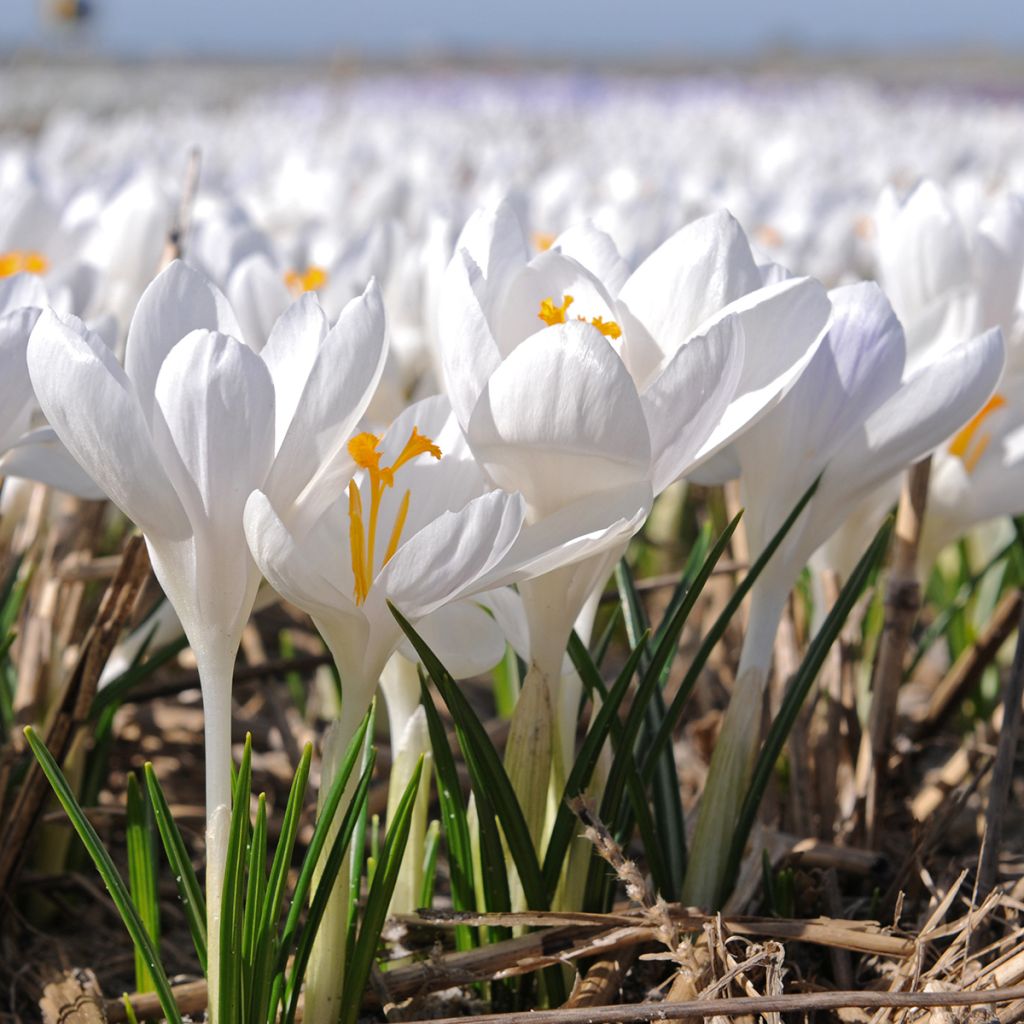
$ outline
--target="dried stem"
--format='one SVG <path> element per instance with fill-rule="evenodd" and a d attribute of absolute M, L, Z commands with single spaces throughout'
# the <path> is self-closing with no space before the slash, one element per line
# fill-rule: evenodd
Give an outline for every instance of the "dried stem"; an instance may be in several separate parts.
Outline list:
<path fill-rule="evenodd" d="M 921 590 L 916 571 L 917 553 L 927 498 L 931 462 L 930 457 L 914 465 L 905 476 L 897 513 L 892 559 L 885 599 L 885 622 L 879 645 L 872 683 L 872 700 L 868 728 L 860 749 L 857 774 L 858 790 L 864 800 L 866 845 L 875 845 L 880 823 L 880 801 L 895 729 L 897 696 L 903 673 L 904 657 L 910 633 L 921 604 Z"/>

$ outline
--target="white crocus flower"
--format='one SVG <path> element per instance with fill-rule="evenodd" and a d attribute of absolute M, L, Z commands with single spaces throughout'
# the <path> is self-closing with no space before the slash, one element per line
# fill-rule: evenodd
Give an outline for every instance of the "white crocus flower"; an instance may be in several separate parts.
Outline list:
<path fill-rule="evenodd" d="M 998 329 L 948 350 L 918 369 L 905 373 L 906 345 L 902 328 L 877 285 L 863 284 L 833 290 L 834 320 L 826 339 L 803 376 L 783 402 L 733 446 L 734 464 L 739 467 L 746 526 L 752 558 L 756 558 L 782 524 L 797 498 L 822 474 L 818 490 L 753 588 L 747 629 L 733 693 L 715 749 L 701 807 L 682 899 L 690 904 L 707 906 L 721 903 L 725 856 L 756 750 L 775 633 L 787 595 L 808 557 L 833 533 L 855 505 L 883 481 L 930 452 L 976 411 L 994 388 L 1004 362 L 1004 346 Z"/>
<path fill-rule="evenodd" d="M 831 308 L 823 288 L 809 279 L 788 280 L 766 288 L 740 227 L 726 214 L 710 216 L 679 231 L 623 281 L 625 269 L 610 239 L 590 226 L 570 232 L 551 249 L 529 259 L 516 215 L 507 202 L 492 212 L 479 211 L 466 226 L 445 280 L 441 303 L 441 342 L 447 389 L 476 456 L 498 486 L 523 493 L 532 515 L 547 514 L 580 502 L 598 503 L 611 494 L 647 486 L 652 496 L 704 462 L 764 414 L 791 387 L 820 342 Z M 594 558 L 521 587 L 530 627 L 532 675 L 526 680 L 509 744 L 515 762 L 518 735 L 541 736 L 536 719 L 557 706 L 559 730 L 552 785 L 558 793 L 571 758 L 580 682 L 572 676 L 559 686 L 563 653 L 572 627 L 590 593 L 603 583 L 629 538 L 624 535 Z M 537 774 L 545 758 L 532 752 L 522 759 Z M 597 273 L 621 288 L 614 298 Z M 542 680 L 549 690 L 544 700 L 533 692 Z"/>
<path fill-rule="evenodd" d="M 260 577 L 246 542 L 242 522 L 244 502 L 259 487 L 279 509 L 298 517 L 317 514 L 317 479 L 327 476 L 368 402 L 385 358 L 383 309 L 375 286 L 349 305 L 332 329 L 313 299 L 300 300 L 281 317 L 260 354 L 237 339 L 240 332 L 227 300 L 203 277 L 180 263 L 173 263 L 147 288 L 132 319 L 123 370 L 104 343 L 75 318 L 43 313 L 29 343 L 28 364 L 39 402 L 58 436 L 91 477 L 144 534 L 155 573 L 178 616 L 196 657 L 202 683 L 206 732 L 207 868 L 211 985 L 217 981 L 220 894 L 230 805 L 230 700 L 233 666 L 241 633 L 251 611 Z"/>
<path fill-rule="evenodd" d="M 339 668 L 343 691 L 341 716 L 325 741 L 325 786 L 364 714 L 387 662 L 403 636 L 387 605 L 392 601 L 414 624 L 451 603 L 587 556 L 613 537 L 631 531 L 645 512 L 632 495 L 610 513 L 577 506 L 567 515 L 552 515 L 528 524 L 526 503 L 520 495 L 491 489 L 474 460 L 446 398 L 440 395 L 408 408 L 382 437 L 361 433 L 347 446 L 360 473 L 349 482 L 347 491 L 311 525 L 279 514 L 268 494 L 253 492 L 245 506 L 245 530 L 255 559 L 268 581 L 283 597 L 310 613 Z M 307 976 L 307 1011 L 313 1019 L 333 1019 L 343 995 L 336 962 L 344 950 L 345 882 L 340 877 L 329 903 Z"/>

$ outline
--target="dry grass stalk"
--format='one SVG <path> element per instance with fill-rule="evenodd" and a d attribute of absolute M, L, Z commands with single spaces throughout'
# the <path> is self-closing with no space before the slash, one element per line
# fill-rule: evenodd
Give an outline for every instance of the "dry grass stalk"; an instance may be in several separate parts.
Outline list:
<path fill-rule="evenodd" d="M 880 829 L 881 810 L 880 803 L 895 731 L 897 695 L 902 678 L 907 641 L 921 605 L 921 590 L 916 571 L 917 552 L 926 504 L 931 462 L 929 458 L 917 463 L 906 473 L 898 507 L 893 544 L 893 553 L 885 597 L 885 619 L 872 679 L 872 700 L 867 733 L 862 741 L 857 770 L 858 791 L 864 800 L 864 823 L 867 845 L 874 846 Z"/>
<path fill-rule="evenodd" d="M 161 261 L 160 270 L 173 261 L 182 257 L 184 252 L 184 244 L 191 218 L 191 214 L 198 188 L 201 164 L 201 153 L 198 146 L 193 146 L 188 153 L 179 205 L 168 231 L 166 242 Z"/>
<path fill-rule="evenodd" d="M 88 969 L 75 969 L 66 971 L 45 986 L 40 1004 L 43 1024 L 105 1024 L 107 1017 L 104 1011 L 104 1001 L 95 974 Z"/>

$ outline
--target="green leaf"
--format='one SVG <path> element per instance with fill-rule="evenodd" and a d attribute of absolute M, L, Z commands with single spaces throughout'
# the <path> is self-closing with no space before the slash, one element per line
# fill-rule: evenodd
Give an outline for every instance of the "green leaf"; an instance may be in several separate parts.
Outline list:
<path fill-rule="evenodd" d="M 703 641 L 683 680 L 649 749 L 641 768 L 641 773 L 646 783 L 652 777 L 657 757 L 663 749 L 671 744 L 672 736 L 681 718 L 684 707 L 710 655 L 740 607 L 747 594 L 813 496 L 820 480 L 820 475 L 803 495 L 733 593 Z M 702 588 L 712 566 L 705 563 L 707 570 L 699 584 L 695 581 L 694 590 Z M 737 515 L 722 536 L 731 535 L 738 521 Z M 717 560 L 720 552 L 718 543 L 708 558 Z"/>
<path fill-rule="evenodd" d="M 778 713 L 773 721 L 757 758 L 729 849 L 725 879 L 726 890 L 716 905 L 720 905 L 731 889 L 742 859 L 742 855 L 764 793 L 776 763 L 807 695 L 832 645 L 843 626 L 851 610 L 886 551 L 893 524 L 891 516 L 882 526 L 843 587 L 835 604 L 813 640 L 804 659 L 788 686 Z"/>
<path fill-rule="evenodd" d="M 419 906 L 428 908 L 432 906 L 435 887 L 438 855 L 440 844 L 440 821 L 435 819 L 430 821 L 427 828 L 424 845 L 423 866 L 423 882 L 419 898 Z"/>
<path fill-rule="evenodd" d="M 646 634 L 642 634 L 618 677 L 604 700 L 585 736 L 578 755 L 567 779 L 546 850 L 543 869 L 548 891 L 554 892 L 575 830 L 575 818 L 566 801 L 585 792 L 601 751 L 615 723 L 623 700 L 628 691 L 630 682 L 644 652 Z M 591 660 L 589 668 L 576 663 L 577 672 L 597 675 L 596 667 Z M 576 653 L 587 654 L 575 631 L 573 635 L 579 647 Z"/>
<path fill-rule="evenodd" d="M 448 672 L 416 631 L 389 601 L 389 608 L 416 651 L 452 715 L 462 750 L 474 782 L 474 791 L 483 790 L 493 805 L 519 873 L 527 903 L 531 909 L 548 909 L 549 895 L 525 819 L 498 754 L 475 713 Z"/>
<path fill-rule="evenodd" d="M 207 965 L 206 940 L 206 911 L 205 900 L 182 836 L 173 819 L 170 810 L 151 763 L 144 764 L 144 776 L 155 820 L 167 858 L 176 881 L 197 956 L 202 970 L 205 975 Z"/>
<path fill-rule="evenodd" d="M 242 1024 L 242 960 L 241 947 L 243 927 L 243 890 L 247 843 L 250 830 L 249 806 L 251 794 L 251 735 L 247 734 L 233 792 L 228 845 L 221 900 L 220 960 L 219 1000 L 216 1018 L 219 1024 Z"/>
<path fill-rule="evenodd" d="M 173 995 L 157 949 L 142 920 L 129 892 L 95 830 L 77 801 L 71 788 L 56 762 L 31 727 L 26 727 L 24 733 L 36 759 L 91 857 L 135 945 L 143 950 L 146 964 L 151 972 L 155 989 L 164 1015 L 171 1024 L 182 1024 L 182 1019 Z"/>
<path fill-rule="evenodd" d="M 460 782 L 444 726 L 429 694 L 421 671 L 421 703 L 424 709 L 430 738 L 438 798 L 443 824 L 448 860 L 452 904 L 455 910 L 472 911 L 479 909 L 474 894 L 472 848 L 465 801 L 461 791 Z M 475 932 L 467 926 L 461 925 L 455 929 L 456 948 L 469 949 L 476 945 Z M 501 865 L 504 872 L 504 858 L 500 857 Z M 507 896 L 508 887 L 506 878 L 504 888 Z"/>
<path fill-rule="evenodd" d="M 128 669 L 98 691 L 90 708 L 90 719 L 96 721 L 107 708 L 121 704 L 128 693 L 136 686 L 154 673 L 159 667 L 168 662 L 189 645 L 187 639 L 183 636 L 160 648 L 144 661 L 134 664 Z"/>
<path fill-rule="evenodd" d="M 423 767 L 423 759 L 421 755 L 401 798 L 386 837 L 368 894 L 361 925 L 345 979 L 341 1024 L 355 1024 L 360 1014 L 362 992 L 366 987 L 401 865 L 411 826 L 417 792 Z"/>
<path fill-rule="evenodd" d="M 159 946 L 160 926 L 159 904 L 156 883 L 155 862 L 150 820 L 146 804 L 134 773 L 129 773 L 127 779 L 126 837 L 130 893 L 139 911 L 139 915 L 155 945 Z M 136 990 L 140 992 L 154 992 L 154 983 L 142 949 L 136 946 L 135 956 Z"/>
<path fill-rule="evenodd" d="M 376 753 L 372 749 L 351 801 L 345 810 L 338 832 L 332 844 L 314 895 L 307 919 L 298 937 L 286 997 L 287 1008 L 282 1018 L 282 1024 L 293 1024 L 298 1004 L 299 995 L 314 941 L 354 832 L 365 811 Z M 345 761 L 350 773 L 361 747 L 353 742 Z M 331 819 L 321 816 L 318 827 L 323 820 L 325 837 L 329 829 Z M 310 860 L 308 853 L 303 869 Z M 357 996 L 356 1007 L 361 1002 Z"/>

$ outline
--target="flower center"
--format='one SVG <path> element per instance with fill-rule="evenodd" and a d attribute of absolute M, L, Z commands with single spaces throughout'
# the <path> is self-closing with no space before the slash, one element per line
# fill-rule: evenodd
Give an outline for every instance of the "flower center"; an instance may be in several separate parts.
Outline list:
<path fill-rule="evenodd" d="M 317 290 L 326 284 L 328 277 L 327 271 L 320 266 L 312 265 L 301 272 L 291 269 L 287 270 L 284 275 L 284 280 L 289 290 L 295 294 L 299 294 L 303 292 Z"/>
<path fill-rule="evenodd" d="M 556 239 L 555 234 L 539 231 L 532 233 L 532 240 L 534 247 L 537 252 L 544 252 L 550 249 L 553 245 Z"/>
<path fill-rule="evenodd" d="M 550 326 L 567 322 L 567 311 L 574 301 L 574 297 L 568 294 L 563 294 L 561 305 L 556 305 L 552 297 L 545 298 L 541 303 L 538 318 Z M 588 319 L 579 315 L 576 320 L 588 322 L 606 337 L 614 340 L 620 338 L 622 333 L 620 326 L 614 321 L 605 321 L 599 316 Z"/>
<path fill-rule="evenodd" d="M 0 253 L 0 278 L 12 276 L 17 273 L 22 272 L 41 275 L 46 273 L 49 268 L 49 261 L 42 253 L 32 250 L 12 250 Z"/>
<path fill-rule="evenodd" d="M 968 473 L 972 473 L 993 438 L 990 433 L 979 433 L 985 421 L 992 413 L 1006 405 L 1006 399 L 998 393 L 991 397 L 984 407 L 954 436 L 948 447 L 948 453 L 961 459 Z"/>
<path fill-rule="evenodd" d="M 398 458 L 389 466 L 380 466 L 381 452 L 377 449 L 382 438 L 367 432 L 358 434 L 348 442 L 348 451 L 356 464 L 367 471 L 367 481 L 369 489 L 369 514 L 364 518 L 363 494 L 354 479 L 349 485 L 349 510 L 351 558 L 355 582 L 354 593 L 356 604 L 361 605 L 365 602 L 375 574 L 375 548 L 381 502 L 385 488 L 393 487 L 395 474 L 402 466 L 421 455 L 428 454 L 438 460 L 443 456 L 440 448 L 430 439 L 414 428 Z M 391 559 L 398 547 L 409 507 L 410 491 L 406 490 L 395 518 L 381 567 Z"/>

